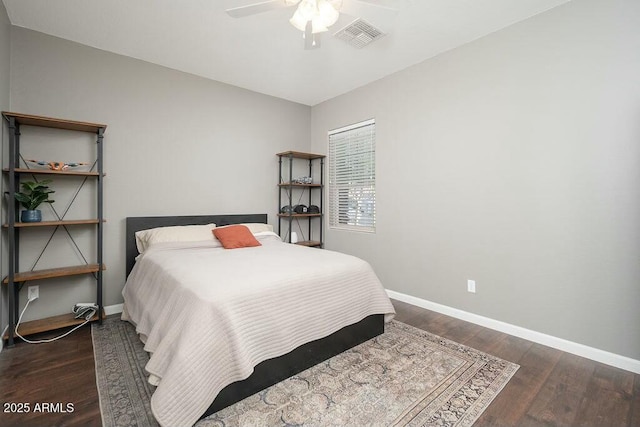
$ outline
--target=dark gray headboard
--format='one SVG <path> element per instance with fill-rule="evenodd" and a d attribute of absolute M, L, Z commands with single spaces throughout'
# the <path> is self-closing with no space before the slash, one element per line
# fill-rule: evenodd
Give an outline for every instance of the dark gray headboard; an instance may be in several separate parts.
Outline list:
<path fill-rule="evenodd" d="M 218 226 L 243 223 L 267 223 L 267 214 L 232 214 L 228 215 L 213 215 L 181 216 L 127 217 L 126 222 L 125 252 L 126 256 L 126 276 L 128 277 L 135 263 L 135 259 L 138 254 L 135 238 L 135 232 L 156 227 L 186 225 L 202 225 L 214 223 Z"/>

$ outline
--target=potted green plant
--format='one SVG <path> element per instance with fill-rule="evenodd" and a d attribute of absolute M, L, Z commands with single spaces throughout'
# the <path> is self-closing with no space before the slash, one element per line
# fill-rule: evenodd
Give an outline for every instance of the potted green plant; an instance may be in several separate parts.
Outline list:
<path fill-rule="evenodd" d="M 49 194 L 54 193 L 48 186 L 51 180 L 44 180 L 39 182 L 27 181 L 21 183 L 22 191 L 15 194 L 16 199 L 26 210 L 21 211 L 21 222 L 40 222 L 42 219 L 42 215 L 41 211 L 37 209 L 42 203 L 52 203 L 55 201 L 49 199 Z"/>

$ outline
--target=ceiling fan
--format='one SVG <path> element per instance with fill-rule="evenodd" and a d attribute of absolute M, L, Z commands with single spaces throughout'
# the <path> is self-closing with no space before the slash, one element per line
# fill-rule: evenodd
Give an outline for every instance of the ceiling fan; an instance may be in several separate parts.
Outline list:
<path fill-rule="evenodd" d="M 397 0 L 268 0 L 228 9 L 225 13 L 234 18 L 241 18 L 282 8 L 297 7 L 289 22 L 297 29 L 303 32 L 305 49 L 315 49 L 320 47 L 320 34 L 328 31 L 329 27 L 333 26 L 341 16 L 355 20 L 354 15 L 359 15 L 359 7 L 373 7 L 393 13 L 397 12 L 396 6 Z"/>

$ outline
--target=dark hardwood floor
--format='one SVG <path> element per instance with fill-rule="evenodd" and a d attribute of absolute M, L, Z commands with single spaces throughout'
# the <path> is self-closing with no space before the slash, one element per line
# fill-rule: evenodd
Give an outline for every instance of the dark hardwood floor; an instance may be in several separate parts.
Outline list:
<path fill-rule="evenodd" d="M 0 354 L 0 399 L 2 406 L 0 416 L 0 426 L 98 426 L 102 425 L 96 384 L 93 351 L 90 327 L 85 326 L 58 341 L 42 344 L 17 343 L 13 348 L 5 347 Z M 42 412 L 43 403 L 62 404 L 65 410 L 68 403 L 73 404 L 73 412 Z M 64 329 L 27 337 L 31 339 L 44 339 L 59 335 Z M 15 413 L 21 409 L 25 411 L 24 404 L 29 404 L 28 413 Z M 54 406 L 54 410 L 60 409 Z"/>
<path fill-rule="evenodd" d="M 640 375 L 635 374 L 532 342 L 393 300 L 397 313 L 397 320 L 521 365 L 518 371 L 473 426 L 640 426 Z"/>
<path fill-rule="evenodd" d="M 635 374 L 459 320 L 393 300 L 397 313 L 397 320 L 511 361 L 520 365 L 520 369 L 474 425 L 483 426 L 640 426 L 640 375 Z M 21 343 L 12 348 L 5 348 L 0 355 L 0 393 L 3 411 L 0 415 L 0 426 L 99 426 L 101 422 L 95 375 L 90 329 L 86 327 L 55 343 L 33 345 Z M 34 412 L 35 405 L 43 403 L 73 403 L 73 412 L 62 413 Z M 31 411 L 26 414 L 5 413 L 6 404 L 30 403 Z M 49 333 L 40 335 L 45 337 L 53 335 Z"/>

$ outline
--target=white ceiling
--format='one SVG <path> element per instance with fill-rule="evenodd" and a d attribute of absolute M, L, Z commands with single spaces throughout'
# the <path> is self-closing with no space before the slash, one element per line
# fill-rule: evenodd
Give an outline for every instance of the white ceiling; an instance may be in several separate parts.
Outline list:
<path fill-rule="evenodd" d="M 224 9 L 258 2 L 262 0 L 3 0 L 12 24 L 109 51 L 311 106 L 359 87 L 458 46 L 564 3 L 570 0 L 396 0 L 399 7 L 397 12 L 366 6 L 356 0 L 343 0 L 343 16 L 322 38 L 321 49 L 303 50 L 302 34 L 287 22 L 295 9 L 284 8 L 239 19 L 229 18 Z M 334 33 L 357 16 L 363 18 L 388 34 L 360 51 L 333 37 Z"/>

